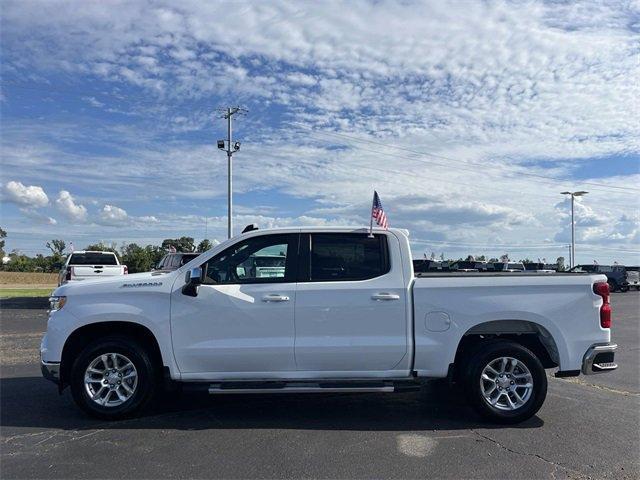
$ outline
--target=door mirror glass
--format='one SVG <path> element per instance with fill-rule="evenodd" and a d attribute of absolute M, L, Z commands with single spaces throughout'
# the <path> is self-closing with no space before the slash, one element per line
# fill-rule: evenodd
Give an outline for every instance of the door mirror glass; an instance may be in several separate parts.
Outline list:
<path fill-rule="evenodd" d="M 195 285 L 200 285 L 202 282 L 202 269 L 199 267 L 193 267 L 189 272 L 189 283 Z"/>

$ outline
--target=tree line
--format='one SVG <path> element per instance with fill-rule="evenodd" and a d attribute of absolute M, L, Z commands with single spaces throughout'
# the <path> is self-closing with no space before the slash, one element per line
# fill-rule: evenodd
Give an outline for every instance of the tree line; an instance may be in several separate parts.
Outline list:
<path fill-rule="evenodd" d="M 123 242 L 119 247 L 116 243 L 108 244 L 101 243 L 88 245 L 82 250 L 109 251 L 115 253 L 121 263 L 127 265 L 129 273 L 136 273 L 149 271 L 174 247 L 176 252 L 203 252 L 213 247 L 214 243 L 207 239 L 203 240 L 196 245 L 194 238 L 184 236 L 176 239 L 167 238 L 163 240 L 161 245 L 150 245 L 142 246 L 135 243 L 129 243 Z M 67 246 L 66 241 L 59 239 L 54 239 L 46 243 L 46 247 L 50 250 L 51 254 L 47 255 L 38 254 L 33 257 L 23 254 L 18 251 L 11 252 L 8 256 L 10 260 L 1 266 L 4 271 L 29 272 L 38 272 L 57 273 L 63 266 L 67 257 L 65 253 Z M 0 252 L 4 258 L 4 239 L 7 233 L 0 228 Z"/>

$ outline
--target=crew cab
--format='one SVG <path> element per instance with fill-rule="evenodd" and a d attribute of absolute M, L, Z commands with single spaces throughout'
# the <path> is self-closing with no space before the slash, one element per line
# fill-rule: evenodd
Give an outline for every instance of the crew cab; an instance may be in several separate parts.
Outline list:
<path fill-rule="evenodd" d="M 585 274 L 541 275 L 522 273 L 462 272 L 414 274 L 408 234 L 400 229 L 377 230 L 322 227 L 254 230 L 227 240 L 171 273 L 148 273 L 66 284 L 53 291 L 47 331 L 40 349 L 43 375 L 57 384 L 60 390 L 69 385 L 75 402 L 89 414 L 113 420 L 139 412 L 162 386 L 178 382 L 205 389 L 212 394 L 243 393 L 388 392 L 418 389 L 430 379 L 448 378 L 464 388 L 465 396 L 481 414 L 497 422 L 516 423 L 536 414 L 545 399 L 547 388 L 545 369 L 555 368 L 557 377 L 613 371 L 616 345 L 610 343 L 611 311 L 606 276 Z"/>
<path fill-rule="evenodd" d="M 128 273 L 128 269 L 126 265 L 121 265 L 117 256 L 115 253 L 106 251 L 73 251 L 68 257 L 58 276 L 58 285 L 73 281 L 92 279 L 100 277 L 120 276 Z"/>

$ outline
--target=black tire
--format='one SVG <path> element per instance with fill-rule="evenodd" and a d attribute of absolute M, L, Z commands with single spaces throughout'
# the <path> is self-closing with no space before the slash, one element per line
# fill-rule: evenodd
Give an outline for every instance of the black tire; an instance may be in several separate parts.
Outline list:
<path fill-rule="evenodd" d="M 629 291 L 629 286 L 627 285 L 623 285 L 625 286 L 620 287 L 620 291 L 624 293 L 625 292 Z"/>
<path fill-rule="evenodd" d="M 617 291 L 618 287 L 617 282 L 613 281 L 609 281 L 608 283 L 609 285 L 609 289 L 611 293 Z"/>
<path fill-rule="evenodd" d="M 146 349 L 131 338 L 123 336 L 108 336 L 88 344 L 79 354 L 73 364 L 70 377 L 70 386 L 73 399 L 81 409 L 92 416 L 106 420 L 116 420 L 130 417 L 135 413 L 139 411 L 154 397 L 158 384 L 158 370 Z M 85 371 L 93 360 L 105 353 L 114 353 L 124 355 L 133 363 L 137 372 L 137 384 L 131 397 L 118 406 L 105 406 L 99 405 L 91 399 L 84 382 Z"/>
<path fill-rule="evenodd" d="M 521 422 L 533 416 L 541 407 L 546 397 L 547 389 L 547 379 L 545 371 L 540 361 L 533 352 L 518 343 L 507 341 L 498 340 L 481 344 L 469 358 L 465 370 L 464 385 L 467 398 L 476 411 L 485 418 L 495 423 L 508 424 L 513 424 Z M 527 401 L 521 406 L 514 410 L 503 410 L 491 405 L 484 397 L 481 385 L 482 372 L 487 365 L 502 357 L 511 357 L 521 362 L 529 369 L 533 382 L 532 391 Z"/>

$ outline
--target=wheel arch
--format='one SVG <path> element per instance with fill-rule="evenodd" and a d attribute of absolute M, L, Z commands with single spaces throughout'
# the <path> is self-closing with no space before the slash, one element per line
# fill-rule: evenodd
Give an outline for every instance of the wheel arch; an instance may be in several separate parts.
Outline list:
<path fill-rule="evenodd" d="M 96 322 L 84 325 L 78 328 L 71 333 L 66 340 L 62 350 L 60 370 L 60 379 L 62 386 L 67 385 L 74 359 L 78 354 L 88 343 L 100 338 L 115 334 L 130 337 L 146 348 L 152 359 L 158 366 L 158 370 L 164 370 L 167 363 L 163 358 L 157 338 L 149 328 L 139 323 L 128 321 L 105 321 L 101 322 Z"/>
<path fill-rule="evenodd" d="M 479 347 L 489 341 L 506 340 L 515 342 L 531 350 L 540 360 L 544 368 L 554 368 L 560 365 L 560 355 L 556 341 L 548 329 L 538 323 L 525 320 L 492 320 L 475 325 L 467 330 L 460 339 L 455 355 L 454 365 L 461 366 L 465 364 L 466 360 L 472 356 Z"/>

